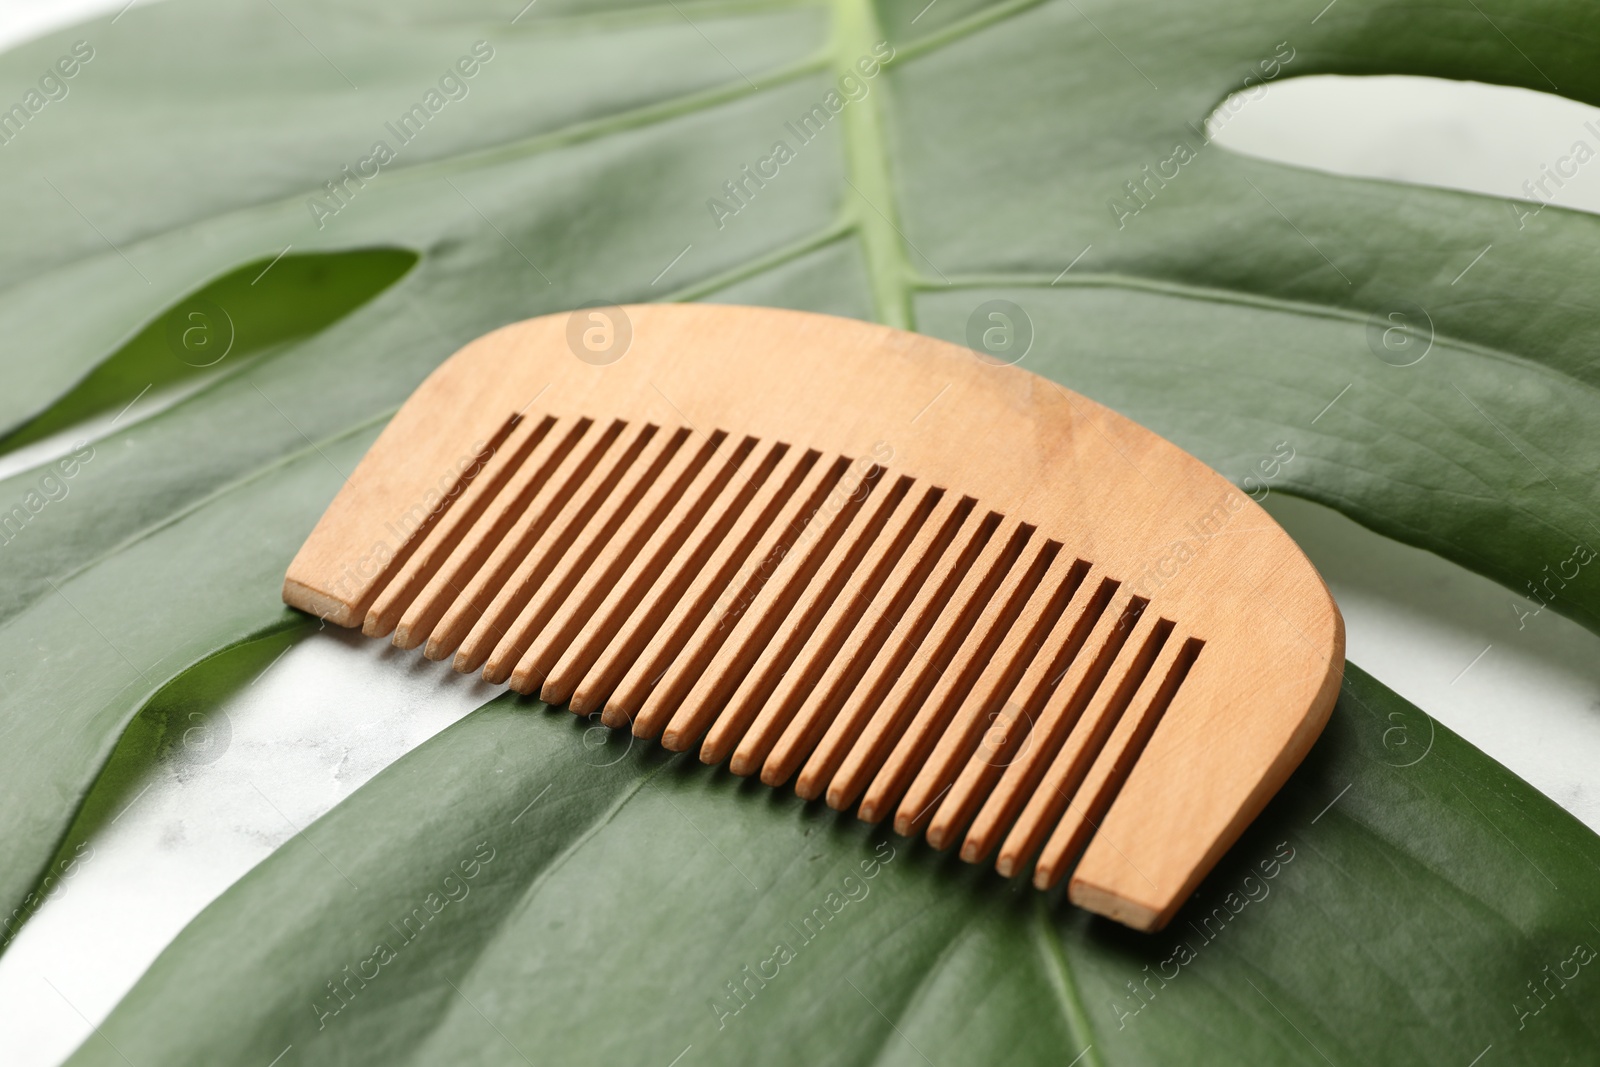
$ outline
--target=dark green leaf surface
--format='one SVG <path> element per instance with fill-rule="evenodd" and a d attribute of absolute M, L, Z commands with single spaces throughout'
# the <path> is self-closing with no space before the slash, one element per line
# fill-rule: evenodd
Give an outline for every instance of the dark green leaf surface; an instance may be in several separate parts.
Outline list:
<path fill-rule="evenodd" d="M 469 2 L 170 0 L 31 43 L 0 58 L 4 85 L 26 86 L 82 39 L 94 56 L 1 152 L 0 431 L 11 445 L 131 403 L 58 497 L 40 505 L 43 468 L 0 480 L 0 514 L 28 513 L 0 547 L 0 631 L 0 908 L 15 908 L 37 880 L 130 717 L 172 678 L 222 648 L 294 624 L 277 600 L 283 568 L 377 430 L 421 378 L 459 345 L 505 322 L 598 300 L 707 299 L 783 305 L 868 317 L 959 340 L 979 302 L 1003 295 L 1029 312 L 1037 338 L 1024 364 L 1137 418 L 1237 478 L 1286 439 L 1297 455 L 1273 482 L 1523 590 L 1597 535 L 1596 219 L 1551 208 L 1523 228 L 1493 199 L 1323 175 L 1230 155 L 1195 132 L 1213 106 L 1274 56 L 1293 54 L 1279 75 L 1395 72 L 1521 85 L 1600 103 L 1594 10 L 1571 2 L 1429 7 L 1344 0 L 1320 16 L 1257 0 L 1180 4 L 942 0 L 935 5 L 684 3 Z M 1364 823 L 1427 853 L 1328 853 L 1370 900 L 1298 858 L 1263 911 L 1294 903 L 1333 926 L 1286 925 L 1235 950 L 1273 1010 L 1189 973 L 1120 1040 L 1157 1062 L 1197 1055 L 1208 1040 L 1278 1042 L 1279 1007 L 1317 1043 L 1405 1061 L 1475 1033 L 1564 950 L 1534 939 L 1571 933 L 1555 894 L 1533 886 L 1510 926 L 1461 902 L 1509 899 L 1467 880 L 1513 878 L 1491 845 L 1502 806 L 1462 807 L 1455 792 L 1504 774 L 1456 744 L 1460 781 L 1417 775 Z M 873 929 L 848 948 L 866 998 L 937 1045 L 1066 1047 L 1106 1031 L 1104 995 L 1134 973 L 1089 961 L 1139 951 L 1059 908 L 1070 967 L 1039 947 L 1031 911 L 995 887 L 942 892 L 914 859 L 883 874 L 917 907 L 879 937 L 893 963 L 870 964 Z M 542 985 L 540 1048 L 602 1048 L 657 1032 L 581 1012 L 627 1012 L 646 989 L 680 988 L 628 914 L 711 933 L 699 950 L 668 935 L 678 967 L 712 967 L 724 934 L 768 935 L 701 877 L 672 877 L 676 846 L 613 887 L 652 902 L 631 914 L 587 884 L 565 935 L 607 954 L 549 956 L 570 986 Z M 616 818 L 645 818 L 655 789 L 738 843 L 769 824 L 855 834 L 759 791 L 727 812 L 732 783 L 667 767 Z M 495 710 L 418 755 L 441 810 L 359 842 L 376 863 L 433 863 L 423 830 L 480 783 L 468 741 L 522 722 Z M 523 819 L 517 864 L 489 868 L 514 894 L 647 773 L 629 759 L 606 778 L 571 782 L 571 822 Z M 761 1054 L 779 1060 L 821 1042 L 921 1061 L 881 1032 L 882 1015 L 838 1000 L 809 1039 L 802 1018 L 772 1007 Z M 248 344 L 200 376 L 157 344 L 199 294 L 235 313 Z M 1423 363 L 1393 368 L 1368 348 L 1368 324 L 1404 300 L 1426 308 L 1437 336 Z M 477 1017 L 419 978 L 419 990 L 352 1045 L 378 1058 L 381 1031 L 419 1025 L 444 1042 Z M 787 131 L 883 38 L 898 57 L 807 144 Z M 387 130 L 482 40 L 494 57 L 403 146 Z M 706 203 L 782 138 L 796 157 L 720 228 Z M 319 225 L 308 202 L 383 138 L 398 156 Z M 1548 835 L 1591 857 L 1589 836 L 1510 785 L 1526 811 L 1520 847 Z M 1196 154 L 1132 216 L 1110 205 L 1182 141 Z M 501 818 L 534 784 L 522 738 L 482 818 Z M 1600 585 L 1588 569 L 1560 590 L 1553 607 L 1600 628 Z M 1581 1048 L 1553 1005 L 1523 1049 Z M 1015 969 L 1022 988 L 980 1017 L 959 1008 Z M 240 1020 L 271 1019 L 280 990 L 270 967 Z M 1331 783 L 1292 787 L 1276 811 L 1319 806 Z M 513 984 L 475 989 L 499 1010 L 534 997 Z M 141 394 L 143 372 L 186 393 L 165 406 Z M 1333 977 L 1317 988 L 1321 968 L 1283 947 L 1302 935 Z M 1272 1044 L 1246 1050 L 1266 1063 L 1310 1054 Z M 789 861 L 749 853 L 758 885 Z M 216 975 L 251 972 L 222 952 Z M 160 1014 L 175 1040 L 194 1022 Z M 290 897 L 308 915 L 333 902 Z"/>
<path fill-rule="evenodd" d="M 537 703 L 502 698 L 468 717 L 386 770 L 235 885 L 178 937 L 71 1065 L 266 1063 L 289 1047 L 295 1064 L 667 1063 L 687 1048 L 682 1064 L 1042 1063 L 1139 1064 L 1465 1064 L 1491 1045 L 1495 1064 L 1582 1064 L 1600 1039 L 1593 1003 L 1600 962 L 1576 963 L 1575 946 L 1599 947 L 1600 842 L 1571 817 L 1355 668 L 1328 731 L 1294 779 L 1163 934 L 1145 937 L 846 817 L 618 736 L 602 744 L 587 721 Z M 1577 976 L 1536 1000 L 1526 983 L 1546 981 L 1546 966 Z"/>

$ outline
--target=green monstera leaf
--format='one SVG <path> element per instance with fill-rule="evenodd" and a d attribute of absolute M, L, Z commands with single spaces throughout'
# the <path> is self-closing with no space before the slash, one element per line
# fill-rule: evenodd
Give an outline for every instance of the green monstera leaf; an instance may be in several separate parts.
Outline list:
<path fill-rule="evenodd" d="M 1600 1039 L 1589 983 L 1600 930 L 1591 929 L 1600 839 L 1485 757 L 1353 667 L 1328 731 L 1290 783 L 1162 935 L 1139 935 L 946 855 L 622 735 L 597 745 L 599 726 L 537 703 L 501 697 L 386 770 L 237 883 L 187 928 L 69 1064 L 323 1064 L 717 1063 L 1078 1064 L 1465 1064 L 1488 1049 L 1498 1063 L 1574 1063 Z"/>
<path fill-rule="evenodd" d="M 1205 116 L 1231 92 L 1261 80 L 1318 73 L 1408 73 L 1524 86 L 1600 103 L 1591 11 L 1570 2 L 1432 7 L 1344 0 L 1320 13 L 1255 2 L 667 3 L 169 0 L 32 42 L 0 59 L 26 115 L 4 122 L 0 447 L 39 460 L 0 482 L 0 782 L 0 909 L 23 908 L 131 717 L 223 649 L 300 624 L 277 600 L 285 564 L 390 412 L 454 348 L 505 322 L 589 303 L 678 298 L 773 304 L 872 318 L 958 340 L 983 302 L 1005 298 L 1025 311 L 1032 341 L 1023 365 L 1124 411 L 1242 481 L 1283 441 L 1295 451 L 1272 482 L 1523 590 L 1595 536 L 1594 218 L 1553 209 L 1524 220 L 1492 198 L 1322 175 L 1230 154 L 1204 140 Z M 1106 1014 L 1173 946 L 1132 938 L 896 841 L 859 937 L 797 958 L 799 974 L 709 1037 L 705 999 L 772 953 L 761 941 L 875 851 L 866 830 L 707 772 L 632 753 L 607 772 L 571 765 L 557 717 L 499 704 L 426 746 L 317 828 L 369 895 L 348 898 L 293 844 L 205 915 L 153 971 L 105 1033 L 174 1062 L 226 1062 L 277 1041 L 342 1062 L 509 1062 L 555 1050 L 670 1060 L 677 1038 L 726 1058 L 903 1058 L 1100 1057 L 1116 1063 L 1237 1054 L 1256 1061 L 1426 1060 L 1445 1050 L 1551 1063 L 1593 1047 L 1592 1025 L 1545 975 L 1569 965 L 1595 895 L 1594 838 L 1447 734 L 1408 777 L 1364 765 L 1354 735 L 1418 719 L 1392 696 L 1353 680 L 1329 737 L 1196 902 L 1210 908 L 1287 840 L 1296 853 L 1264 905 L 1250 907 L 1131 1022 Z M 559 768 L 571 787 L 507 829 L 471 900 L 439 920 L 480 924 L 413 953 L 314 1046 L 306 991 L 370 956 L 368 919 L 399 917 Z M 1585 569 L 1552 603 L 1592 629 L 1600 623 L 1600 587 Z M 1399 320 L 1428 355 L 1401 367 L 1374 338 Z M 751 876 L 730 880 L 689 821 Z M 1311 818 L 1344 783 L 1357 783 L 1326 819 Z"/>

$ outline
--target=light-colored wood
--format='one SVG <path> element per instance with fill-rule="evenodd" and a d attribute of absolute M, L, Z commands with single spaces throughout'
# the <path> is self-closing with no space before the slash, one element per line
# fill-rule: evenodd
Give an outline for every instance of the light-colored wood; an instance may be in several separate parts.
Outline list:
<path fill-rule="evenodd" d="M 1005 547 L 1005 537 L 996 536 L 1003 517 L 974 507 L 950 548 L 928 580 L 903 623 L 890 638 L 890 654 L 877 660 L 878 673 L 869 672 L 866 684 L 854 694 L 866 708 L 867 724 L 828 786 L 833 794 L 831 808 L 848 808 L 874 778 L 900 740 L 917 708 L 909 699 L 914 681 L 920 681 L 933 658 L 928 645 L 951 642 L 950 621 L 960 614 L 949 606 L 994 572 L 994 556 Z M 866 797 L 858 811 L 867 822 L 877 822 L 884 814 L 874 797 Z M 846 701 L 846 713 L 853 711 Z"/>
<path fill-rule="evenodd" d="M 580 503 L 587 506 L 570 510 L 562 519 L 571 530 L 568 549 L 560 555 L 530 553 L 470 632 L 456 653 L 455 668 L 467 673 L 482 666 L 485 678 L 496 683 L 507 680 L 520 660 L 528 651 L 557 606 L 574 593 L 574 585 L 587 575 L 601 549 L 608 544 L 646 490 L 659 479 L 688 432 L 670 433 L 648 423 L 637 433 L 627 451 L 605 471 L 605 481 Z M 514 622 L 504 623 L 515 612 Z"/>
<path fill-rule="evenodd" d="M 728 551 L 720 551 L 717 566 L 705 568 L 696 580 L 694 595 L 681 601 L 674 613 L 688 623 L 686 605 L 701 617 L 681 649 L 669 650 L 661 647 L 661 638 L 672 631 L 663 629 L 646 655 L 629 673 L 640 675 L 637 697 L 625 686 L 612 699 L 627 714 L 632 706 L 641 708 L 634 718 L 636 729 L 647 736 L 661 726 L 664 747 L 677 751 L 705 730 L 715 712 L 716 706 L 696 698 L 695 685 L 729 634 L 738 601 L 759 579 L 762 569 L 786 553 L 826 487 L 829 466 L 815 450 L 795 450 L 795 468 L 779 485 L 776 479 L 761 508 L 751 508 L 740 521 L 746 531 L 742 539 L 727 538 Z M 644 663 L 661 679 L 645 696 Z"/>
<path fill-rule="evenodd" d="M 942 770 L 934 760 L 924 767 L 902 807 L 914 816 L 909 829 L 921 815 L 934 814 L 928 831 L 943 838 L 972 821 L 979 806 L 987 800 L 1006 769 L 1039 740 L 1032 732 L 1052 694 L 1071 691 L 1061 685 L 1114 593 L 1114 585 L 1088 567 L 1070 588 L 1065 605 L 1007 699 L 997 694 L 990 699 L 987 728 L 977 749 L 969 757 L 954 783 L 941 796 L 938 790 L 944 786 L 921 779 Z M 986 848 L 971 847 L 963 851 L 969 862 L 979 862 L 993 846 L 992 840 Z"/>
<path fill-rule="evenodd" d="M 858 812 L 929 840 L 1048 889 L 1070 874 L 1070 900 L 1141 930 L 1159 929 L 1298 764 L 1327 720 L 1343 673 L 1343 623 L 1322 581 L 1291 540 L 1247 497 L 1191 456 L 1119 415 L 1018 367 L 999 367 L 958 346 L 865 323 L 773 309 L 656 305 L 606 311 L 631 323 L 631 343 L 619 360 L 600 366 L 570 348 L 567 314 L 510 325 L 467 345 L 425 381 L 380 436 L 288 569 L 283 598 L 293 606 L 471 670 L 682 750 L 698 744 L 701 758 Z"/>
<path fill-rule="evenodd" d="M 544 680 L 523 677 L 520 664 L 512 679 L 512 688 L 530 692 L 537 686 L 542 698 L 552 703 L 569 703 L 574 712 L 587 712 L 600 702 L 623 664 L 615 655 L 603 662 L 602 669 L 610 668 L 611 677 L 590 672 L 616 644 L 630 641 L 641 644 L 646 637 L 628 623 L 642 603 L 645 611 L 665 611 L 671 606 L 644 602 L 647 591 L 667 574 L 674 558 L 697 522 L 708 516 L 715 503 L 729 487 L 746 481 L 739 473 L 746 469 L 757 450 L 754 437 L 727 435 L 660 524 L 650 531 L 644 546 L 628 565 L 620 581 L 608 591 L 597 612 L 587 621 Z"/>
<path fill-rule="evenodd" d="M 883 649 L 841 713 L 842 717 L 867 719 L 865 726 L 838 773 L 841 790 L 875 774 L 901 735 L 905 720 L 896 713 L 904 707 L 889 705 L 888 698 L 926 636 L 933 630 L 938 617 L 991 538 L 999 516 L 980 510 L 969 496 L 956 501 L 954 517 L 959 521 L 951 537 L 941 539 L 942 548 L 933 571 L 921 579 L 914 599 L 900 620 Z M 873 795 L 868 795 L 858 811 L 865 821 L 876 822 L 882 817 Z"/>
<path fill-rule="evenodd" d="M 881 576 L 886 556 L 898 545 L 903 549 L 905 538 L 895 536 L 896 531 L 904 532 L 917 513 L 917 501 L 910 493 L 910 479 L 904 479 L 876 496 L 876 503 L 886 523 L 868 543 L 866 538 L 854 539 L 853 544 L 871 544 L 866 557 L 852 566 L 840 566 L 830 577 L 837 579 L 849 577 L 841 589 L 818 588 L 811 596 L 819 608 L 825 609 L 821 623 L 811 632 L 797 658 L 764 701 L 757 737 L 786 720 L 808 693 L 828 700 L 832 690 L 818 685 L 817 674 L 831 664 L 848 665 L 850 658 L 838 656 L 847 634 L 847 623 L 863 602 L 864 585 Z M 676 715 L 664 741 L 668 748 L 682 750 L 699 733 L 713 708 L 691 705 L 692 716 Z M 803 717 L 812 704 L 808 701 L 798 713 Z"/>
<path fill-rule="evenodd" d="M 603 540 L 599 553 L 570 597 L 558 603 L 548 621 L 516 662 L 513 675 L 524 679 L 545 678 L 554 667 L 557 659 L 623 573 L 640 548 L 702 468 L 711 459 L 721 437 L 703 441 L 692 440 L 686 427 L 673 437 L 679 444 L 635 508 L 626 497 L 617 503 L 618 525 L 612 537 Z M 458 671 L 471 672 L 477 665 L 464 657 L 468 646 L 464 645 L 454 664 Z M 497 650 L 496 638 L 486 633 L 483 639 Z"/>
<path fill-rule="evenodd" d="M 556 422 L 553 418 L 525 419 L 515 415 L 509 424 L 503 440 L 484 444 L 489 453 L 473 463 L 474 478 L 461 490 L 461 499 L 450 509 L 438 512 L 440 529 L 430 536 L 410 539 L 419 546 L 380 593 L 368 611 L 362 629 L 367 636 L 379 637 L 391 635 L 408 607 L 415 611 L 423 590 L 471 532 L 476 521 L 501 492 L 508 481 L 520 472 L 528 457 Z M 414 617 L 409 629 L 418 630 L 416 639 L 397 642 L 404 647 L 413 647 L 425 637 Z M 482 535 L 470 539 L 471 547 L 482 543 Z"/>
<path fill-rule="evenodd" d="M 672 734 L 691 734 L 723 706 L 701 748 L 701 760 L 717 764 L 732 746 L 750 740 L 746 730 L 757 715 L 770 715 L 773 705 L 766 698 L 776 673 L 794 650 L 794 642 L 777 633 L 761 641 L 750 641 L 752 627 L 777 623 L 780 590 L 798 590 L 804 584 L 797 569 L 807 558 L 821 558 L 821 549 L 814 543 L 809 553 L 797 542 L 815 513 L 835 490 L 845 471 L 845 460 L 814 466 L 798 508 L 784 518 L 784 527 L 769 551 L 758 553 L 751 571 L 729 585 L 715 612 L 715 626 L 721 641 L 695 687 L 682 701 L 667 727 Z M 732 662 L 748 662 L 751 653 L 759 654 L 724 706 L 726 686 L 739 679 Z M 749 774 L 753 767 L 734 759 L 733 774 Z M 786 633 L 789 638 L 801 638 L 806 628 L 801 625 Z"/>
<path fill-rule="evenodd" d="M 962 704 L 981 684 L 981 673 L 994 659 L 995 647 L 1012 634 L 1017 617 L 1036 583 L 1041 580 L 1062 546 L 1024 530 L 1017 530 L 1005 546 L 1003 560 L 987 580 L 986 587 L 963 611 L 966 617 L 976 616 L 928 695 L 918 702 L 917 714 L 888 761 L 867 792 L 867 802 L 884 809 L 899 794 L 902 814 L 894 819 L 894 831 L 908 834 L 917 832 L 923 812 L 949 788 L 949 777 L 943 775 L 938 751 L 940 743 L 961 744 L 967 729 L 958 716 Z M 949 627 L 952 637 L 966 628 L 960 624 Z M 952 606 L 962 603 L 959 592 Z"/>
<path fill-rule="evenodd" d="M 823 591 L 815 581 L 818 572 L 831 573 L 829 557 L 842 544 L 855 540 L 845 536 L 862 513 L 857 488 L 869 493 L 872 486 L 855 479 L 845 458 L 840 457 L 827 467 L 820 496 L 776 568 L 768 564 L 764 582 L 756 575 L 757 591 L 739 590 L 744 607 L 734 604 L 732 630 L 701 676 L 686 703 L 674 717 L 673 725 L 688 730 L 691 722 L 722 708 L 703 743 L 701 759 L 708 763 L 718 763 L 741 738 L 748 740 L 747 730 L 762 710 L 766 692 L 796 648 L 804 629 L 782 625 L 792 612 L 805 619 L 811 610 L 805 600 L 822 601 Z M 734 774 L 748 775 L 755 767 L 736 755 L 729 766 Z"/>
<path fill-rule="evenodd" d="M 814 756 L 819 736 L 848 717 L 839 715 L 840 707 L 849 696 L 877 645 L 869 634 L 882 631 L 871 624 L 883 621 L 868 611 L 881 586 L 917 534 L 928 498 L 907 479 L 899 479 L 882 494 L 884 525 L 871 535 L 872 547 L 861 560 L 849 568 L 851 579 L 834 595 L 820 623 L 769 699 L 766 711 L 795 704 L 800 706 L 773 744 L 763 766 L 762 781 L 774 786 L 788 780 L 808 753 Z M 810 800 L 821 792 L 822 781 L 802 779 L 795 784 L 798 794 Z M 851 630 L 865 621 L 869 632 L 851 640 Z"/>
<path fill-rule="evenodd" d="M 753 498 L 759 497 L 776 475 L 787 447 L 761 444 L 727 467 L 720 486 L 708 503 L 700 502 L 673 533 L 676 548 L 662 553 L 668 561 L 634 607 L 626 622 L 610 638 L 599 658 L 591 664 L 572 695 L 577 707 L 594 707 L 603 700 L 633 722 L 636 735 L 653 736 L 631 713 L 639 704 L 621 699 L 610 699 L 628 671 L 646 657 L 651 639 L 671 624 L 678 609 L 693 604 L 691 580 L 706 569 L 714 556 L 723 552 L 733 527 L 741 523 Z M 551 694 L 558 701 L 562 693 Z"/>
<path fill-rule="evenodd" d="M 1135 708 L 1123 714 L 1090 771 L 1078 788 L 1036 863 L 1034 881 L 1038 889 L 1052 889 L 1067 872 L 1071 860 L 1077 856 L 1115 798 L 1118 787 L 1126 777 L 1199 651 L 1200 642 L 1192 638 L 1183 641 L 1167 639 L 1157 660 L 1140 685 Z"/>
<path fill-rule="evenodd" d="M 1134 605 L 1131 595 L 1117 591 L 1107 603 L 1104 598 L 1112 583 L 1103 582 L 1097 596 L 1084 604 L 1088 611 L 1082 621 L 1091 627 L 1064 671 L 1058 674 L 1054 687 L 1036 718 L 1011 723 L 1012 727 L 1027 731 L 1017 742 L 1018 750 L 983 804 L 971 828 L 964 852 L 974 862 L 987 857 L 1000 837 L 1012 828 L 1026 804 L 1030 802 L 1048 766 L 1075 726 L 1085 705 L 1092 699 L 1125 637 Z M 930 811 L 903 803 L 895 818 L 896 830 L 909 834 Z M 1001 873 L 1009 876 L 1016 872 L 996 864 Z"/>
<path fill-rule="evenodd" d="M 1085 774 L 1128 705 L 1171 627 L 1150 612 L 1140 610 L 1135 602 L 1118 620 L 1116 636 L 1107 644 L 1106 655 L 1110 663 L 1094 672 L 1094 681 L 1084 687 L 1093 693 L 1058 747 L 1046 742 L 1033 751 L 1042 755 L 1056 749 L 1043 768 L 1043 777 L 1028 790 L 1026 803 L 1002 845 L 995 867 L 1005 876 L 1019 873 L 1061 818 L 1068 799 L 1074 796 Z M 974 860 L 983 854 L 973 849 Z"/>
<path fill-rule="evenodd" d="M 984 740 L 984 731 L 1000 718 L 1009 695 L 1017 691 L 1024 671 L 1039 655 L 1047 630 L 1065 612 L 1066 604 L 1081 581 L 1086 565 L 1051 540 L 1040 543 L 1038 564 L 1047 564 L 1012 620 L 1001 630 L 1003 642 L 987 659 L 980 678 L 968 688 L 951 723 L 937 738 L 933 754 L 921 765 L 902 803 L 907 808 L 920 813 L 937 798 L 942 798 L 934 822 L 929 826 L 928 839 L 937 849 L 948 845 L 948 827 L 971 819 L 973 803 L 988 791 L 977 791 L 978 772 L 973 775 L 962 791 L 950 790 Z M 993 759 L 976 761 L 976 769 L 995 768 Z M 842 807 L 830 793 L 830 806 Z"/>

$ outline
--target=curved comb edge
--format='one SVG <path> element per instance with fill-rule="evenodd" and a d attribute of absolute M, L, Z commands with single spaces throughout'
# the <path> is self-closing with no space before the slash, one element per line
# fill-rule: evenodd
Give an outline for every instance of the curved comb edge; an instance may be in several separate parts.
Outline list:
<path fill-rule="evenodd" d="M 1073 904 L 1145 933 L 1161 931 L 1302 762 L 1328 721 L 1340 691 L 1344 674 L 1345 629 L 1342 616 L 1319 576 L 1317 585 L 1327 602 L 1325 618 L 1331 634 L 1311 633 L 1311 641 L 1328 640 L 1330 652 L 1318 687 L 1300 719 L 1286 723 L 1280 709 L 1276 719 L 1287 731 L 1256 731 L 1255 745 L 1207 746 L 1196 742 L 1198 733 L 1215 731 L 1217 713 L 1205 705 L 1212 697 L 1193 675 L 1185 682 L 1071 873 L 1067 896 Z M 1232 682 L 1212 659 L 1212 681 Z M 1262 751 L 1278 749 L 1263 773 Z M 1197 797 L 1198 782 L 1209 788 Z M 1248 669 L 1247 663 L 1220 666 Z"/>

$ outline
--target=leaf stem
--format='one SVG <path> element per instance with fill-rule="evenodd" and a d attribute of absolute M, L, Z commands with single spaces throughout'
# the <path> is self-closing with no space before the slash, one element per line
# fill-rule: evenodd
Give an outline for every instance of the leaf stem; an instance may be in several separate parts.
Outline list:
<path fill-rule="evenodd" d="M 846 105 L 842 111 L 848 212 L 861 234 L 876 314 L 885 324 L 904 329 L 913 329 L 911 271 L 899 225 L 888 161 L 883 106 L 888 90 L 887 79 L 875 80 L 865 96 Z M 872 0 L 834 0 L 835 25 L 831 51 L 833 72 L 837 78 L 848 74 L 865 82 L 855 64 L 862 59 L 876 60 L 872 49 L 885 40 Z"/>

